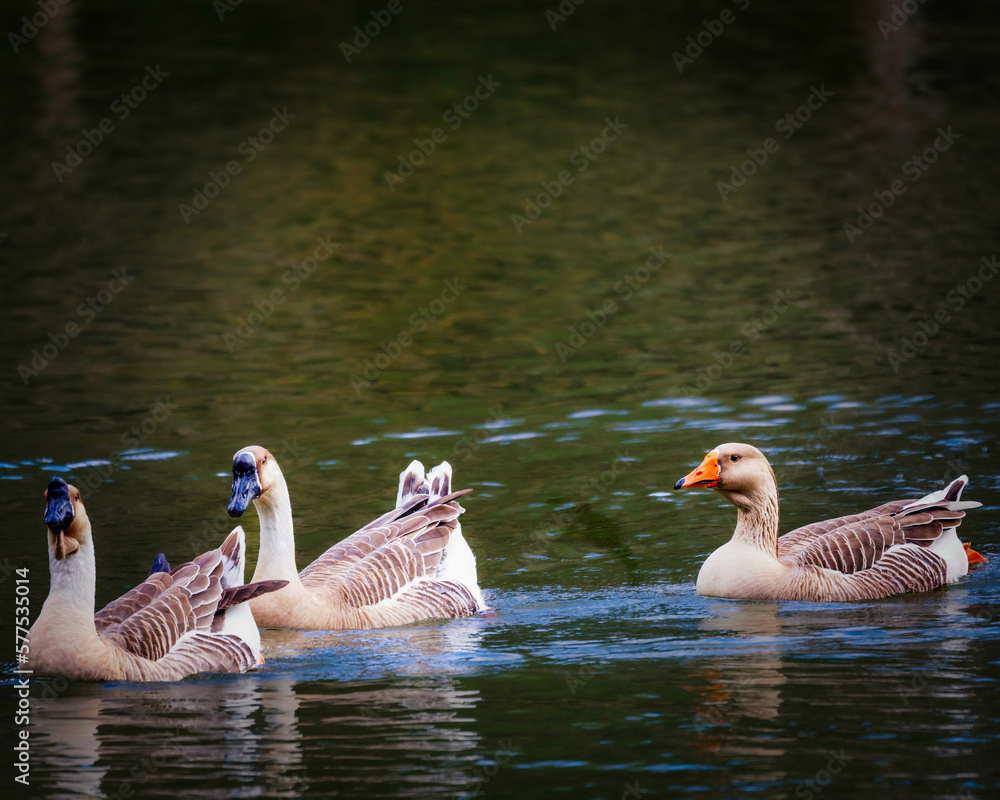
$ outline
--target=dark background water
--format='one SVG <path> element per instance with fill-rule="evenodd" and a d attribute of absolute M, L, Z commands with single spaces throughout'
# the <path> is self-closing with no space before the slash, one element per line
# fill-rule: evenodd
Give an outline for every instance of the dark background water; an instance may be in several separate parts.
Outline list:
<path fill-rule="evenodd" d="M 289 478 L 301 565 L 390 505 L 398 472 L 412 459 L 453 462 L 457 485 L 474 487 L 463 523 L 494 613 L 479 618 L 366 633 L 267 632 L 268 667 L 260 673 L 155 686 L 39 684 L 35 691 L 31 789 L 23 797 L 571 796 L 850 796 L 988 798 L 997 792 L 1000 588 L 998 278 L 986 267 L 998 249 L 997 6 L 984 2 L 924 4 L 894 31 L 892 3 L 585 3 L 560 21 L 550 3 L 409 3 L 348 62 L 341 46 L 386 5 L 246 2 L 220 17 L 210 1 L 148 5 L 71 2 L 0 60 L 0 261 L 3 265 L 0 476 L 5 569 L 29 568 L 35 613 L 48 589 L 41 493 L 53 473 L 84 487 L 97 547 L 99 606 L 138 582 L 157 551 L 178 563 L 223 539 L 231 454 L 250 442 L 270 447 Z M 710 448 L 729 439 L 758 444 L 776 465 L 784 528 L 930 490 L 966 471 L 981 508 L 961 528 L 991 563 L 947 591 L 848 606 L 745 604 L 696 597 L 698 566 L 732 531 L 734 511 L 712 492 L 676 494 L 671 488 Z M 36 4 L 4 3 L 1 31 L 19 33 Z M 11 645 L 14 590 L 9 576 L 0 583 Z M 700 35 L 707 46 L 679 71 L 677 58 Z M 108 119 L 98 146 L 78 144 Z M 244 520 L 255 546 L 256 516 Z"/>

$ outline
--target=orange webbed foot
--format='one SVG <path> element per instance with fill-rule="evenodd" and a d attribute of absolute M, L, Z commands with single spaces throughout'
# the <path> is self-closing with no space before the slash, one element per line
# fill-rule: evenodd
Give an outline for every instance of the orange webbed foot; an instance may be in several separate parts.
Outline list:
<path fill-rule="evenodd" d="M 986 563 L 988 561 L 983 556 L 971 548 L 971 543 L 963 543 L 966 553 L 968 559 L 968 563 L 970 566 L 982 564 Z"/>

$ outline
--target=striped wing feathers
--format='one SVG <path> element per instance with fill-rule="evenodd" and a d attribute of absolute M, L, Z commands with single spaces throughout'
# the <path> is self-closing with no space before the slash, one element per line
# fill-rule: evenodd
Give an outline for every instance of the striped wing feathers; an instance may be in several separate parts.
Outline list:
<path fill-rule="evenodd" d="M 353 609 L 370 609 L 381 604 L 398 607 L 392 611 L 380 607 L 379 612 L 389 615 L 382 624 L 392 624 L 389 620 L 401 615 L 409 621 L 437 616 L 455 616 L 458 609 L 463 616 L 468 602 L 475 606 L 471 593 L 457 582 L 433 580 L 451 534 L 464 510 L 454 499 L 470 490 L 449 494 L 428 507 L 428 495 L 419 495 L 356 532 L 324 553 L 299 574 L 303 585 L 312 589 L 323 589 Z"/>
<path fill-rule="evenodd" d="M 395 597 L 407 586 L 422 579 L 433 577 L 450 532 L 443 524 L 413 536 L 386 542 L 351 566 L 343 576 L 342 590 L 346 603 L 355 608 L 373 606 Z"/>
<path fill-rule="evenodd" d="M 778 559 L 795 562 L 801 565 L 812 564 L 849 573 L 871 568 L 889 547 L 910 542 L 927 548 L 941 536 L 945 528 L 957 527 L 965 516 L 964 512 L 942 507 L 908 510 L 903 510 L 906 500 L 877 508 L 865 513 L 812 524 L 796 530 L 778 539 Z M 894 511 L 884 512 L 885 507 L 899 507 Z"/>
<path fill-rule="evenodd" d="M 119 598 L 111 602 L 95 615 L 95 626 L 99 635 L 107 629 L 117 626 L 126 619 L 145 607 L 172 585 L 173 581 L 169 573 L 154 573 L 141 583 Z"/>
<path fill-rule="evenodd" d="M 268 593 L 282 588 L 288 584 L 288 580 L 266 580 L 236 586 L 223 589 L 222 596 L 218 605 L 217 616 L 222 612 L 227 609 Z"/>
<path fill-rule="evenodd" d="M 395 598 L 387 602 L 383 602 L 378 608 L 377 618 L 380 625 L 389 626 L 401 625 L 434 618 L 450 619 L 469 616 L 475 613 L 477 608 L 475 599 L 465 586 L 455 581 L 422 580 L 408 586 Z"/>
<path fill-rule="evenodd" d="M 178 678 L 203 672 L 226 672 L 237 673 L 244 672 L 255 666 L 257 662 L 249 645 L 237 636 L 228 634 L 209 634 L 197 631 L 183 639 L 167 654 L 157 662 L 163 674 L 172 675 Z"/>
<path fill-rule="evenodd" d="M 944 584 L 948 578 L 945 561 L 929 550 L 912 544 L 886 550 L 881 558 L 870 568 L 850 574 L 836 576 L 837 580 L 831 580 L 831 573 L 817 574 L 816 566 L 806 567 L 802 572 L 803 579 L 812 578 L 810 596 L 814 599 L 823 602 L 838 602 L 874 599 L 914 591 L 930 591 Z"/>
<path fill-rule="evenodd" d="M 193 562 L 180 567 L 170 574 L 156 573 L 122 598 L 110 604 L 96 616 L 103 617 L 103 626 L 98 625 L 99 635 L 132 654 L 155 661 L 165 657 L 184 634 L 195 631 L 209 631 L 222 597 L 221 576 L 224 562 L 218 549 L 200 556 Z M 133 594 L 146 600 L 139 608 L 132 609 L 132 603 L 125 604 L 121 602 Z"/>
<path fill-rule="evenodd" d="M 964 509 L 979 505 L 955 500 L 963 485 L 957 480 L 946 489 L 922 499 L 895 501 L 861 513 L 806 525 L 778 539 L 778 558 L 804 568 L 821 568 L 834 571 L 849 577 L 836 589 L 831 590 L 830 600 L 846 600 L 889 595 L 909 591 L 926 591 L 946 583 L 947 571 L 945 561 L 928 549 L 946 529 L 958 527 L 964 517 Z"/>
<path fill-rule="evenodd" d="M 784 560 L 793 562 L 801 566 L 813 565 L 849 574 L 872 568 L 892 545 L 905 543 L 904 535 L 900 526 L 891 515 L 862 519 L 841 525 L 827 532 L 818 534 L 793 549 L 786 549 Z"/>
<path fill-rule="evenodd" d="M 829 533 L 849 524 L 861 522 L 870 518 L 898 512 L 909 502 L 904 500 L 884 504 L 867 511 L 808 524 L 779 537 L 778 542 L 778 555 L 782 559 L 802 546 L 814 541 L 819 536 Z"/>
<path fill-rule="evenodd" d="M 907 540 L 923 546 L 928 546 L 941 536 L 945 528 L 954 528 L 959 526 L 965 515 L 964 511 L 958 511 L 946 508 L 933 508 L 922 511 L 908 512 L 896 517 Z"/>

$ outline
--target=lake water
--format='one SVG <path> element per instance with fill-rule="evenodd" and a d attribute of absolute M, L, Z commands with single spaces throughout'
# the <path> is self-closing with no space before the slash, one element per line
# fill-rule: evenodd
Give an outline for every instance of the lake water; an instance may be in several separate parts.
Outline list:
<path fill-rule="evenodd" d="M 578 6 L 538 3 L 403 3 L 384 25 L 386 5 L 256 4 L 180 3 L 161 8 L 70 3 L 3 57 L 0 246 L 4 274 L 0 500 L 6 513 L 4 567 L 30 569 L 33 614 L 49 588 L 41 494 L 54 473 L 83 488 L 97 546 L 99 607 L 141 580 L 158 551 L 177 564 L 223 540 L 233 452 L 252 442 L 271 448 L 291 485 L 300 566 L 392 505 L 398 474 L 412 458 L 453 463 L 457 487 L 472 487 L 463 522 L 492 611 L 476 618 L 362 633 L 265 632 L 267 667 L 249 676 L 203 677 L 165 686 L 36 684 L 32 736 L 31 797 L 574 797 L 692 796 L 993 798 L 1000 784 L 995 755 L 1000 737 L 1000 480 L 994 457 L 1000 429 L 998 218 L 996 8 L 924 5 L 901 24 L 889 2 L 788 6 L 772 3 L 616 4 L 591 1 Z M 990 562 L 949 590 L 851 605 L 736 603 L 696 596 L 699 564 L 732 533 L 736 512 L 714 493 L 671 489 L 715 444 L 753 442 L 772 459 L 782 494 L 782 529 L 931 491 L 962 472 L 983 508 L 969 513 L 960 531 Z M 5 578 L 0 587 L 13 640 L 14 582 Z M 5 31 L 21 31 L 26 4 L 4 15 Z M 244 517 L 255 559 L 258 518 Z"/>

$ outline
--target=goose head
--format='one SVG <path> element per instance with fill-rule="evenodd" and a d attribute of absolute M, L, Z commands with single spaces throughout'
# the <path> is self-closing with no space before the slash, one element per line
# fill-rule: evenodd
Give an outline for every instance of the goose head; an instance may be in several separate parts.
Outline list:
<path fill-rule="evenodd" d="M 766 497 L 777 494 L 776 483 L 770 464 L 762 452 L 751 445 L 739 443 L 726 443 L 708 452 L 699 466 L 675 484 L 675 489 L 704 487 L 715 489 L 737 508 L 750 508 L 761 505 Z"/>
<path fill-rule="evenodd" d="M 256 445 L 243 448 L 233 456 L 233 475 L 232 494 L 228 509 L 229 516 L 235 518 L 241 516 L 251 502 L 261 498 L 281 480 L 281 472 L 273 455 L 265 448 Z"/>
<path fill-rule="evenodd" d="M 57 561 L 63 561 L 77 552 L 81 546 L 90 544 L 90 524 L 78 489 L 60 478 L 53 477 L 44 493 L 46 502 L 44 520 L 48 530 L 49 551 Z"/>

